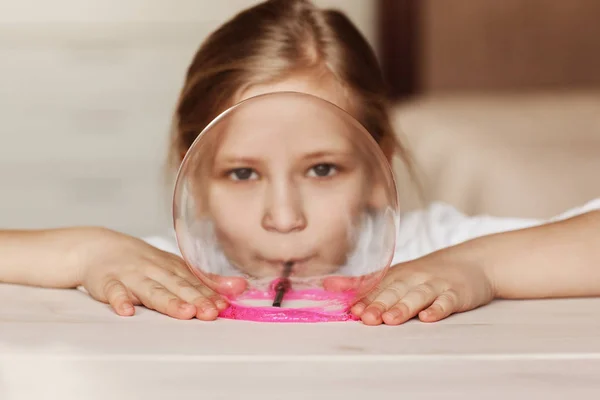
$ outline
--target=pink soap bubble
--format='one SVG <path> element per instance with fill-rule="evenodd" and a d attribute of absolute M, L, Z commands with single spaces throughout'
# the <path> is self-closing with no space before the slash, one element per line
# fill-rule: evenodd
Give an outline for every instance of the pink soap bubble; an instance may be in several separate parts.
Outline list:
<path fill-rule="evenodd" d="M 204 284 L 227 298 L 231 306 L 220 314 L 221 318 L 274 322 L 310 322 L 343 321 L 357 319 L 348 312 L 351 306 L 379 283 L 389 268 L 393 257 L 399 218 L 397 191 L 391 165 L 374 138 L 361 124 L 342 109 L 318 97 L 294 92 L 278 92 L 256 96 L 240 102 L 219 115 L 201 132 L 185 155 L 176 179 L 173 202 L 174 225 L 180 251 L 190 269 Z"/>

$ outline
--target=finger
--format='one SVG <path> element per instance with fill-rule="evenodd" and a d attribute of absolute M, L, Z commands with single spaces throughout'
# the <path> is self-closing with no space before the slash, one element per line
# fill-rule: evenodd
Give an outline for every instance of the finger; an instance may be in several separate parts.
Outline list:
<path fill-rule="evenodd" d="M 323 286 L 324 290 L 334 292 L 354 292 L 361 297 L 367 295 L 365 288 L 371 288 L 376 285 L 377 282 L 381 280 L 381 275 L 385 273 L 385 271 L 379 271 L 361 276 L 332 276 L 326 277 L 323 281 Z"/>
<path fill-rule="evenodd" d="M 419 313 L 419 319 L 424 322 L 435 322 L 446 318 L 458 310 L 459 298 L 458 293 L 451 289 L 444 292 L 436 298 L 432 305 Z"/>
<path fill-rule="evenodd" d="M 360 318 L 367 325 L 380 325 L 383 321 L 383 314 L 402 299 L 408 291 L 408 286 L 403 281 L 395 281 L 390 284 L 373 299 L 366 307 Z"/>
<path fill-rule="evenodd" d="M 248 281 L 244 278 L 240 277 L 218 276 L 213 276 L 213 280 L 216 284 L 214 290 L 226 297 L 236 297 L 243 293 L 247 289 L 248 285 Z"/>
<path fill-rule="evenodd" d="M 360 318 L 363 314 L 368 305 L 372 303 L 375 299 L 383 290 L 379 288 L 376 288 L 358 301 L 351 307 L 350 311 L 356 316 Z"/>
<path fill-rule="evenodd" d="M 211 274 L 205 276 L 200 279 L 197 277 L 193 277 L 191 281 L 193 286 L 203 293 L 205 296 L 214 300 L 215 304 L 218 303 L 218 307 L 223 307 L 223 303 L 227 308 L 228 302 L 228 298 L 235 298 L 244 292 L 248 287 L 248 282 L 245 278 L 239 277 L 220 276 L 218 275 Z"/>
<path fill-rule="evenodd" d="M 358 287 L 359 285 L 358 283 L 360 278 L 356 277 L 333 276 L 324 278 L 323 283 L 323 287 L 325 291 L 334 292 L 343 292 L 352 290 Z"/>
<path fill-rule="evenodd" d="M 238 296 L 246 290 L 248 286 L 247 280 L 241 277 L 231 277 L 204 273 L 195 268 L 191 269 L 186 267 L 176 268 L 174 273 L 192 283 L 197 283 L 208 287 L 215 293 L 219 293 L 224 300 L 227 297 L 234 297 Z"/>
<path fill-rule="evenodd" d="M 195 306 L 197 310 L 197 317 L 203 319 L 202 316 L 207 315 L 209 319 L 214 319 L 215 311 L 224 309 L 228 306 L 223 297 L 216 293 L 205 285 L 205 284 L 190 273 L 177 273 L 177 268 L 173 271 L 156 266 L 149 266 L 146 273 L 148 277 L 161 284 L 168 290 L 186 302 Z"/>
<path fill-rule="evenodd" d="M 133 304 L 129 296 L 127 288 L 119 281 L 115 279 L 110 279 L 105 284 L 103 288 L 103 292 L 108 302 L 115 311 L 118 314 L 122 316 L 130 316 L 134 315 L 135 311 Z"/>
<path fill-rule="evenodd" d="M 365 281 L 363 282 L 363 286 L 368 287 L 374 287 L 376 288 L 362 295 L 363 296 L 351 309 L 352 313 L 359 317 L 360 317 L 366 308 L 387 288 L 393 284 L 394 288 L 391 290 L 396 290 L 400 287 L 405 287 L 407 280 L 402 278 L 402 275 L 399 275 L 400 269 L 396 268 L 393 273 L 388 273 L 382 280 L 381 279 L 380 273 L 375 273 L 365 276 Z M 375 284 L 378 280 L 381 280 L 379 284 Z"/>
<path fill-rule="evenodd" d="M 142 304 L 140 300 L 128 289 L 128 293 L 129 297 L 134 305 L 140 305 Z"/>
<path fill-rule="evenodd" d="M 365 293 L 358 293 L 360 300 L 355 303 L 351 308 L 351 312 L 358 317 L 361 317 L 365 310 L 375 299 L 384 290 L 394 284 L 393 290 L 398 290 L 401 286 L 403 293 L 406 293 L 406 285 L 410 283 L 411 273 L 406 273 L 399 267 L 394 267 L 381 279 L 381 274 L 386 272 L 382 271 L 363 276 L 364 280 L 360 282 L 361 289 L 374 287 L 376 288 Z M 376 284 L 376 282 L 381 280 L 382 283 Z"/>
<path fill-rule="evenodd" d="M 386 324 L 393 325 L 397 325 L 405 322 L 413 318 L 422 310 L 430 306 L 440 294 L 444 290 L 441 282 L 432 281 L 420 284 L 412 289 L 396 304 L 383 314 L 383 319 Z"/>
<path fill-rule="evenodd" d="M 191 283 L 184 279 L 174 275 L 172 275 L 162 283 L 170 291 L 188 303 L 193 304 L 196 308 L 196 318 L 204 320 L 214 320 L 219 312 L 227 308 L 228 304 L 222 297 L 200 282 Z"/>
<path fill-rule="evenodd" d="M 145 278 L 131 286 L 131 290 L 142 303 L 146 307 L 178 319 L 188 319 L 193 318 L 196 314 L 196 307 L 183 301 L 174 294 L 159 283 L 149 278 Z"/>
<path fill-rule="evenodd" d="M 351 311 L 355 316 L 360 317 L 362 316 L 365 310 L 386 288 L 385 284 L 379 285 L 365 296 L 358 301 L 351 307 Z"/>

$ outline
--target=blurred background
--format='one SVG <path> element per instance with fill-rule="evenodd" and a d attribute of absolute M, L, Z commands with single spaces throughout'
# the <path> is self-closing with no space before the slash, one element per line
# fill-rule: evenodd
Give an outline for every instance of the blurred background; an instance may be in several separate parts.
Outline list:
<path fill-rule="evenodd" d="M 425 201 L 447 201 L 469 214 L 482 213 L 530 217 L 546 217 L 600 195 L 600 15 L 600 2 L 593 0 L 552 1 L 548 0 L 315 0 L 316 5 L 335 7 L 347 13 L 376 50 L 394 97 L 393 119 L 400 138 L 411 151 Z M 164 175 L 167 138 L 173 109 L 188 63 L 207 34 L 239 11 L 258 2 L 254 0 L 56 0 L 51 2 L 28 0 L 0 0 L 0 228 L 41 228 L 74 225 L 102 225 L 135 235 L 160 234 L 171 227 L 170 208 L 171 187 Z M 402 203 L 405 210 L 425 205 L 419 202 L 405 169 L 397 163 Z"/>
<path fill-rule="evenodd" d="M 452 204 L 465 213 L 517 217 L 548 218 L 600 196 L 600 23 L 600 0 L 556 0 L 379 0 L 378 5 L 378 43 L 382 64 L 397 101 L 393 111 L 395 127 L 412 153 L 426 201 L 442 201 Z M 404 205 L 407 209 L 415 206 L 414 190 L 403 184 Z"/>
<path fill-rule="evenodd" d="M 101 225 L 136 235 L 160 234 L 171 226 L 170 211 L 171 186 L 164 178 L 166 147 L 172 112 L 188 65 L 203 39 L 227 19 L 243 9 L 258 3 L 253 0 L 214 1 L 210 0 L 53 0 L 0 0 L 0 173 L 0 228 L 38 228 L 86 224 Z M 347 12 L 370 40 L 374 41 L 374 4 L 367 0 L 320 0 L 316 4 L 337 6 Z"/>

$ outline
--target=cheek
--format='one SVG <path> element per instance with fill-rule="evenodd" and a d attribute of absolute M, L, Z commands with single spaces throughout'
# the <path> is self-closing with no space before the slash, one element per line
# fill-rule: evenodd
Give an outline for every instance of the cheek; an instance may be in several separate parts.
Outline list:
<path fill-rule="evenodd" d="M 320 218 L 330 219 L 328 218 L 343 219 L 348 222 L 354 221 L 366 210 L 370 202 L 371 190 L 372 185 L 361 170 L 348 177 L 344 177 L 336 184 L 329 187 L 317 187 L 309 198 L 319 200 L 315 205 L 319 205 Z"/>
<path fill-rule="evenodd" d="M 225 186 L 213 185 L 208 192 L 207 201 L 207 211 L 214 223 L 215 229 L 219 236 L 219 240 L 230 241 L 241 244 L 247 241 L 249 237 L 253 237 L 256 233 L 256 229 L 260 226 L 257 217 L 260 211 L 256 201 L 253 201 L 251 197 Z"/>
<path fill-rule="evenodd" d="M 216 239 L 221 247 L 224 254 L 230 261 L 235 263 L 243 272 L 256 276 L 261 276 L 260 270 L 253 268 L 253 256 L 256 246 L 252 244 L 250 239 L 258 237 L 259 222 L 257 218 L 258 212 L 256 201 L 252 201 L 248 196 L 226 185 L 214 185 L 207 192 L 206 210 L 213 223 Z"/>
<path fill-rule="evenodd" d="M 367 190 L 369 194 L 367 199 L 369 208 L 376 210 L 382 210 L 389 206 L 394 202 L 391 196 L 391 192 L 392 192 L 388 186 L 384 177 L 380 177 L 379 179 L 373 181 L 369 186 Z"/>
<path fill-rule="evenodd" d="M 312 232 L 321 239 L 323 245 L 328 247 L 330 251 L 339 250 L 339 252 L 348 252 L 349 240 L 353 235 L 353 227 L 357 225 L 366 211 L 368 202 L 366 189 L 367 185 L 366 180 L 356 179 L 347 181 L 330 188 L 319 188 L 313 189 L 305 204 Z"/>

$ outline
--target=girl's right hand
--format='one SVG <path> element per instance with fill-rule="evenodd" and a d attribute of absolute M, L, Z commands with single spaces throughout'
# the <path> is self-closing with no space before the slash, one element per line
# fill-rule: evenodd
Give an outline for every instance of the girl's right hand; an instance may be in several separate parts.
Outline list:
<path fill-rule="evenodd" d="M 188 268 L 184 260 L 176 255 L 162 251 L 139 239 L 103 228 L 92 228 L 85 232 L 79 245 L 75 250 L 75 261 L 79 267 L 78 281 L 89 293 L 96 300 L 110 304 L 117 314 L 128 317 L 135 313 L 134 305 L 141 305 L 178 319 L 190 319 L 194 317 L 203 320 L 215 320 L 221 311 L 228 307 L 227 300 L 203 284 Z"/>

